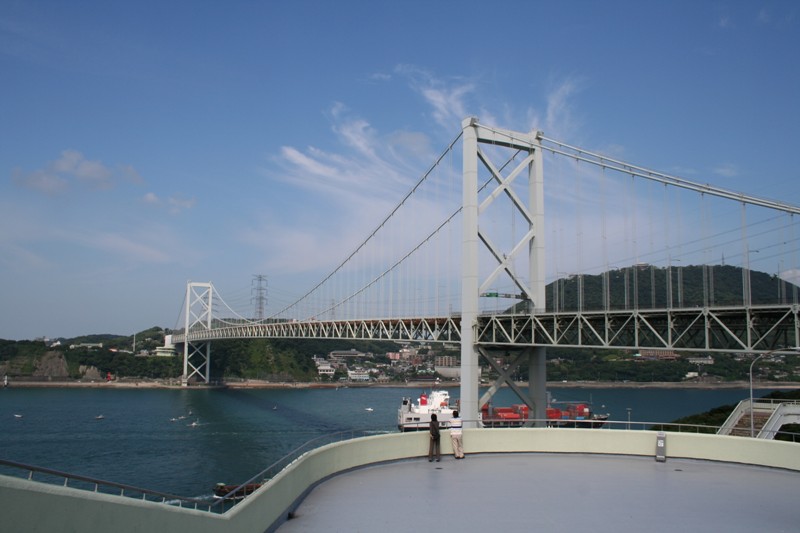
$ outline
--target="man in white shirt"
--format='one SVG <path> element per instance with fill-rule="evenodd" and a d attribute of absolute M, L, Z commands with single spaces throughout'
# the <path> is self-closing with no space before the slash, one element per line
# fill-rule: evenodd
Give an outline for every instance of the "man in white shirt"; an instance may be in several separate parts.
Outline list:
<path fill-rule="evenodd" d="M 454 411 L 450 424 L 450 435 L 455 458 L 460 459 L 464 459 L 462 435 L 462 421 L 459 415 L 458 411 Z"/>

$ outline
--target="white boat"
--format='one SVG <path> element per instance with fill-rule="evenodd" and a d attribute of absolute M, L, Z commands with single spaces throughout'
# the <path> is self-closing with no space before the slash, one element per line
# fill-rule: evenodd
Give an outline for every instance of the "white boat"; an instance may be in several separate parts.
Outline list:
<path fill-rule="evenodd" d="M 402 403 L 398 411 L 398 430 L 403 431 L 421 431 L 428 430 L 432 414 L 436 414 L 441 428 L 446 430 L 450 425 L 450 421 L 453 417 L 454 406 L 451 406 L 449 392 L 445 390 L 433 390 L 428 394 L 423 392 L 415 402 L 412 398 L 403 398 Z"/>

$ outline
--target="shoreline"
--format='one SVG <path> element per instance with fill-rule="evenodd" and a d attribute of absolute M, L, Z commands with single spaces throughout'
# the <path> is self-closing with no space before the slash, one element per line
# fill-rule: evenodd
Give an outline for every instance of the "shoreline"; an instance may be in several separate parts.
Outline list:
<path fill-rule="evenodd" d="M 338 383 L 300 382 L 274 382 L 258 380 L 237 381 L 206 385 L 202 384 L 194 384 L 184 387 L 174 380 L 100 381 L 9 381 L 7 388 L 96 388 L 119 389 L 195 389 L 324 389 L 349 388 L 407 388 L 411 389 L 450 388 L 460 387 L 460 382 L 441 382 L 437 384 L 427 381 L 419 381 L 380 383 Z M 749 381 L 721 382 L 619 382 L 585 381 L 573 382 L 553 381 L 547 383 L 547 388 L 610 389 L 619 388 L 646 389 L 651 388 L 674 389 L 747 389 L 751 386 Z M 800 382 L 768 382 L 760 381 L 752 383 L 754 388 L 763 389 L 800 389 Z M 517 382 L 518 387 L 527 388 L 528 384 L 524 382 Z"/>

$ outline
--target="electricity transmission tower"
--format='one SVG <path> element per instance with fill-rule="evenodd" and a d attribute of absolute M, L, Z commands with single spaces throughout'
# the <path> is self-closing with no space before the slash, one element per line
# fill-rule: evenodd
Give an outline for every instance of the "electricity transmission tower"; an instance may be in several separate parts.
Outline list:
<path fill-rule="evenodd" d="M 253 275 L 253 287 L 251 291 L 253 294 L 252 300 L 255 304 L 255 320 L 262 320 L 264 317 L 264 312 L 267 300 L 267 275 Z"/>

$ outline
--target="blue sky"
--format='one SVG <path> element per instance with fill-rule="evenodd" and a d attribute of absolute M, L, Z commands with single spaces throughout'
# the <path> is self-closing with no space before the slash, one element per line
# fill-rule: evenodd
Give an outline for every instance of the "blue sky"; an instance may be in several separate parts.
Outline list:
<path fill-rule="evenodd" d="M 458 132 L 462 118 L 475 114 L 484 123 L 519 131 L 542 129 L 548 136 L 697 181 L 800 204 L 800 172 L 795 161 L 800 114 L 800 7 L 789 1 L 552 2 L 374 1 L 219 2 L 3 1 L 0 10 L 0 338 L 68 337 L 93 333 L 129 334 L 152 326 L 175 327 L 188 281 L 212 281 L 226 298 L 248 305 L 253 274 L 265 274 L 276 296 L 301 293 L 343 257 L 400 197 Z"/>

